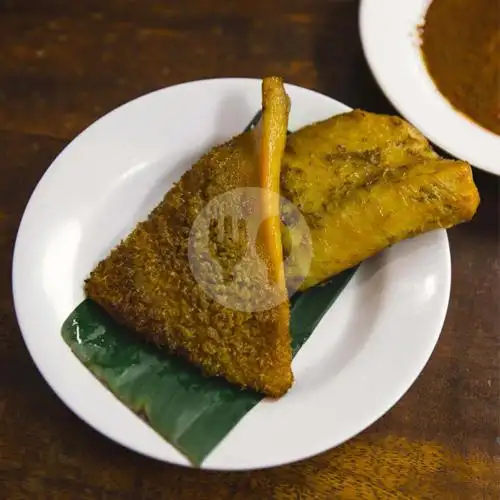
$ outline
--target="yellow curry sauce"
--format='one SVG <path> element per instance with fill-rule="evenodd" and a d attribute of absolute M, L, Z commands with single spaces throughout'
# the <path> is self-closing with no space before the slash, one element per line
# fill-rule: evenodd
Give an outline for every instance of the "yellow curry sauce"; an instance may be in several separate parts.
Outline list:
<path fill-rule="evenodd" d="M 427 12 L 422 30 L 422 48 L 423 56 L 429 72 L 439 90 L 453 106 L 479 124 L 500 136 L 500 0 L 433 0 Z"/>

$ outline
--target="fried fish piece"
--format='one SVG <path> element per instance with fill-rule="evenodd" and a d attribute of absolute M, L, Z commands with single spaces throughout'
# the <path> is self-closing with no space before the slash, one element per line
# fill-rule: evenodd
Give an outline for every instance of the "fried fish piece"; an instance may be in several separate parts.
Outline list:
<path fill-rule="evenodd" d="M 303 213 L 312 217 L 323 212 L 323 204 L 331 200 L 370 182 L 380 174 L 381 169 L 395 169 L 421 159 L 434 159 L 439 158 L 422 134 L 400 117 L 372 113 L 357 109 L 307 126 L 291 134 L 287 140 L 281 175 L 281 187 L 283 195 L 293 201 Z"/>
<path fill-rule="evenodd" d="M 186 358 L 201 368 L 206 375 L 217 375 L 243 387 L 248 387 L 273 397 L 282 396 L 293 383 L 291 340 L 289 332 L 289 307 L 283 268 L 278 195 L 281 163 L 284 151 L 290 103 L 281 78 L 272 77 L 262 80 L 263 112 L 258 127 L 210 150 L 176 183 L 150 215 L 93 270 L 85 284 L 85 293 L 121 323 L 126 325 L 148 340 Z"/>
<path fill-rule="evenodd" d="M 310 229 L 314 255 L 309 270 L 304 270 L 300 263 L 287 269 L 287 281 L 302 281 L 300 291 L 313 286 L 346 269 L 354 266 L 400 240 L 438 228 L 448 228 L 472 218 L 479 203 L 479 195 L 473 179 L 470 165 L 464 162 L 440 159 L 422 135 L 400 118 L 355 110 L 306 127 L 288 137 L 281 179 L 282 194 L 302 211 Z M 284 253 L 288 253 L 288 238 L 284 238 Z"/>

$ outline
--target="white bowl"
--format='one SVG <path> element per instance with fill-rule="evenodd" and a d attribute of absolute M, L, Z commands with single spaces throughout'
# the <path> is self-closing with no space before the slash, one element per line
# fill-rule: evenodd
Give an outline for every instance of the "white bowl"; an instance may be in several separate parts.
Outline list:
<path fill-rule="evenodd" d="M 361 0 L 359 16 L 361 39 L 367 61 L 380 87 L 399 112 L 435 144 L 452 155 L 492 174 L 500 175 L 500 136 L 480 126 L 453 107 L 437 89 L 426 68 L 420 50 L 417 28 L 424 18 L 431 0 Z"/>

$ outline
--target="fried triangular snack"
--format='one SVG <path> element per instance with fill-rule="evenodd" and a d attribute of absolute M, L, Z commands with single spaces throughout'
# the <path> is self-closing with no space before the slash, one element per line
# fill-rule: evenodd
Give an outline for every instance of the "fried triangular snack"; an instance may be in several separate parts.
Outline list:
<path fill-rule="evenodd" d="M 289 304 L 285 286 L 279 216 L 279 190 L 280 170 L 285 144 L 290 102 L 280 78 L 271 77 L 262 80 L 263 108 L 261 121 L 254 130 L 242 134 L 208 152 L 176 183 L 150 215 L 93 270 L 85 285 L 86 294 L 104 308 L 119 322 L 126 325 L 149 341 L 185 357 L 209 375 L 218 375 L 243 387 L 248 387 L 273 397 L 280 397 L 290 388 L 293 378 L 291 367 L 292 355 L 289 328 Z"/>

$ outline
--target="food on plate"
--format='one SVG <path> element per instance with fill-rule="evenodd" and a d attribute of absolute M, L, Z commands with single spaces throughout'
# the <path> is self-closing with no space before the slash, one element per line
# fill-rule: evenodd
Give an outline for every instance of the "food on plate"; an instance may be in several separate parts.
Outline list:
<path fill-rule="evenodd" d="M 336 274 L 359 263 L 400 240 L 438 228 L 447 228 L 472 218 L 479 204 L 479 195 L 472 177 L 471 167 L 465 162 L 440 159 L 422 135 L 400 118 L 355 110 L 305 127 L 288 137 L 281 177 L 281 193 L 300 209 L 308 224 L 312 241 L 314 256 L 304 281 L 300 264 L 287 268 L 287 279 L 303 279 L 300 289 L 304 290 L 323 281 Z M 286 256 L 288 238 L 284 238 L 284 251 Z"/>
<path fill-rule="evenodd" d="M 210 150 L 176 183 L 150 215 L 92 271 L 85 285 L 86 294 L 99 304 L 119 322 L 131 328 L 148 340 L 183 356 L 201 368 L 206 375 L 218 375 L 243 387 L 248 387 L 273 397 L 281 396 L 290 388 L 293 378 L 291 367 L 292 355 L 289 330 L 289 304 L 285 286 L 282 256 L 278 195 L 281 163 L 285 145 L 290 104 L 281 79 L 272 77 L 262 80 L 263 113 L 258 127 Z M 221 291 L 221 300 L 217 300 L 203 289 L 192 270 L 189 253 L 191 244 L 203 243 L 203 231 L 192 233 L 192 229 L 206 203 L 230 192 L 208 215 L 209 249 L 206 260 L 199 259 L 200 273 L 221 272 L 230 284 L 215 284 Z M 257 255 L 247 255 L 248 239 L 247 229 L 230 217 L 220 217 L 216 210 L 233 210 L 243 206 L 250 214 L 248 224 L 266 217 L 255 238 Z M 267 295 L 277 295 L 274 306 L 255 311 L 244 307 L 247 302 Z M 246 260 L 244 272 L 236 278 L 231 274 L 233 267 L 243 256 Z M 255 197 L 244 188 L 262 188 Z"/>
<path fill-rule="evenodd" d="M 302 128 L 286 137 L 290 104 L 281 78 L 271 77 L 262 81 L 262 114 L 257 126 L 210 150 L 172 187 L 158 206 L 90 274 L 85 284 L 85 293 L 119 322 L 138 333 L 142 338 L 189 360 L 207 376 L 218 375 L 242 388 L 249 388 L 272 397 L 281 397 L 293 383 L 289 299 L 294 290 L 306 290 L 354 266 L 400 240 L 438 228 L 447 228 L 472 218 L 480 201 L 469 164 L 440 158 L 418 131 L 400 118 L 354 110 Z M 312 242 L 312 259 L 304 242 Z M 282 203 L 281 195 L 292 203 Z"/>
<path fill-rule="evenodd" d="M 430 74 L 439 90 L 454 107 L 484 127 L 495 133 L 500 135 L 500 16 L 499 4 L 496 0 L 432 0 L 426 14 L 424 23 L 421 28 L 422 48 L 423 58 Z"/>

